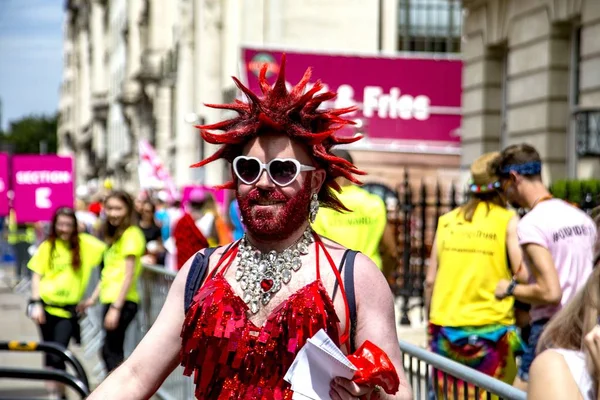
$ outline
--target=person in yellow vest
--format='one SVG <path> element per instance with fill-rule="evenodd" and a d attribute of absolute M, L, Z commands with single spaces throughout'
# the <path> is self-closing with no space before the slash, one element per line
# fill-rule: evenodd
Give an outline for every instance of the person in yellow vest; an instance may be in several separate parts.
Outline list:
<path fill-rule="evenodd" d="M 74 210 L 63 206 L 55 211 L 50 228 L 48 238 L 42 242 L 28 264 L 28 268 L 33 272 L 32 279 L 31 297 L 28 307 L 28 315 L 39 326 L 42 339 L 46 342 L 56 342 L 67 348 L 72 337 L 79 341 L 79 329 L 76 308 L 84 296 L 93 269 L 99 265 L 106 247 L 104 243 L 91 235 L 78 232 L 78 225 Z M 46 367 L 65 371 L 65 362 L 55 355 L 46 355 L 45 362 Z M 51 392 L 56 392 L 60 398 L 66 398 L 64 385 L 52 383 L 48 385 Z"/>
<path fill-rule="evenodd" d="M 380 243 L 384 233 L 387 222 L 387 211 L 385 203 L 379 196 L 372 194 L 342 177 L 337 180 L 342 189 L 341 193 L 335 193 L 338 198 L 351 212 L 342 213 L 329 208 L 320 208 L 312 225 L 313 230 L 320 235 L 328 238 L 350 249 L 362 252 L 372 260 L 381 270 L 382 266 L 382 259 L 379 250 Z M 353 164 L 353 160 L 349 152 L 345 150 L 332 150 L 333 154 Z"/>
<path fill-rule="evenodd" d="M 129 194 L 123 191 L 113 191 L 106 197 L 104 205 L 106 216 L 106 221 L 103 228 L 104 239 L 108 246 L 104 256 L 100 282 L 92 295 L 84 304 L 84 308 L 90 307 L 99 299 L 103 307 L 105 338 L 102 350 L 102 357 L 108 374 L 114 370 L 124 359 L 124 343 L 126 330 L 135 317 L 140 299 L 138 288 L 138 278 L 142 270 L 141 257 L 145 254 L 146 246 L 144 234 L 134 221 L 134 205 L 133 200 Z"/>
<path fill-rule="evenodd" d="M 527 281 L 527 271 L 522 266 L 522 255 L 516 231 L 518 218 L 514 212 L 507 210 L 506 198 L 501 191 L 498 177 L 489 171 L 491 163 L 500 153 L 487 153 L 476 160 L 471 167 L 470 198 L 467 203 L 440 217 L 432 250 L 425 283 L 426 305 L 429 311 L 429 344 L 432 351 L 511 384 L 516 374 L 515 354 L 524 351 L 524 344 L 517 332 L 513 310 L 514 300 L 511 296 L 499 301 L 494 294 L 498 282 L 503 279 Z M 453 383 L 457 385 L 462 399 L 464 387 L 462 382 L 455 383 L 449 378 L 448 393 L 453 393 Z M 474 398 L 474 388 L 469 387 L 468 398 Z M 440 377 L 438 391 L 442 390 Z"/>
<path fill-rule="evenodd" d="M 7 241 L 12 247 L 15 260 L 15 268 L 16 276 L 19 281 L 26 277 L 28 269 L 27 268 L 27 264 L 30 258 L 29 249 L 36 241 L 36 232 L 34 226 L 31 224 L 18 224 L 17 222 L 15 210 L 11 209 L 9 213 L 8 222 L 8 228 Z"/>

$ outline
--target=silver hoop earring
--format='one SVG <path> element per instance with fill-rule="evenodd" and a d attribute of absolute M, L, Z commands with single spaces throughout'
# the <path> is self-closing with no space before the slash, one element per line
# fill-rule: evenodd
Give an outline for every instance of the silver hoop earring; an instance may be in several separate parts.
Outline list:
<path fill-rule="evenodd" d="M 314 193 L 311 200 L 310 204 L 309 213 L 309 218 L 311 223 L 314 223 L 316 219 L 319 207 L 318 194 Z"/>

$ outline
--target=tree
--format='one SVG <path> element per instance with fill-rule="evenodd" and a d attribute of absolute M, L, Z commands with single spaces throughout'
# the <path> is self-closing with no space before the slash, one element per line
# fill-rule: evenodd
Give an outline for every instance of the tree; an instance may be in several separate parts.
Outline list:
<path fill-rule="evenodd" d="M 14 154 L 37 154 L 44 147 L 41 143 L 45 142 L 45 148 L 46 152 L 52 154 L 56 153 L 57 149 L 57 128 L 58 122 L 57 115 L 52 116 L 42 115 L 30 115 L 10 123 L 9 129 L 0 137 L 0 146 L 4 148 L 10 147 Z"/>

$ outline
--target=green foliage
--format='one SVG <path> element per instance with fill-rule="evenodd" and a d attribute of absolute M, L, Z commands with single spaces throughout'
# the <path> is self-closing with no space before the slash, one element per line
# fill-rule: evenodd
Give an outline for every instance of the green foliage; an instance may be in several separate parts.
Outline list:
<path fill-rule="evenodd" d="M 549 188 L 554 197 L 560 198 L 574 203 L 581 204 L 584 200 L 584 196 L 590 194 L 594 200 L 600 196 L 600 179 L 587 179 L 585 180 L 560 180 L 553 183 Z"/>
<path fill-rule="evenodd" d="M 4 132 L 0 137 L 0 148 L 6 150 L 10 150 L 15 154 L 36 154 L 40 152 L 40 142 L 46 142 L 46 152 L 50 154 L 56 153 L 57 149 L 57 116 L 31 115 L 11 122 L 8 131 Z"/>

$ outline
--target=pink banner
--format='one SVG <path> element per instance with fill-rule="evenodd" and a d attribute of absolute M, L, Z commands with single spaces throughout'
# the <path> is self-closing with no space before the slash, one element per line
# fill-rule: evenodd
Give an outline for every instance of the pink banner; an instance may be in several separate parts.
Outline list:
<path fill-rule="evenodd" d="M 12 185 L 14 193 L 13 205 L 15 210 L 17 222 L 22 223 L 44 221 L 50 221 L 56 209 L 64 206 L 73 207 L 74 203 L 73 164 L 72 158 L 53 155 L 17 155 L 12 158 Z"/>
<path fill-rule="evenodd" d="M 205 186 L 195 185 L 197 186 L 187 186 L 183 187 L 182 200 L 182 204 L 184 207 L 191 201 L 195 200 L 199 202 L 204 201 L 207 194 L 211 194 L 214 198 L 221 215 L 226 215 L 228 208 L 228 203 L 227 205 L 229 199 L 226 190 L 218 190 L 211 187 Z"/>
<path fill-rule="evenodd" d="M 5 216 L 9 214 L 9 203 L 8 199 L 9 181 L 9 176 L 8 171 L 9 161 L 8 154 L 4 153 L 0 153 L 0 216 Z"/>
<path fill-rule="evenodd" d="M 462 61 L 447 59 L 377 56 L 365 56 L 307 53 L 286 50 L 286 79 L 288 86 L 298 83 L 308 66 L 313 68 L 311 83 L 320 80 L 326 85 L 328 90 L 337 91 L 338 97 L 324 106 L 338 108 L 356 105 L 360 110 L 345 117 L 357 121 L 359 126 L 344 129 L 343 134 L 352 135 L 361 132 L 366 138 L 357 142 L 357 146 L 379 148 L 383 150 L 458 154 L 460 147 Z M 267 77 L 270 83 L 274 82 L 279 71 L 282 52 L 257 48 L 243 48 L 242 53 L 245 81 L 253 91 L 260 93 L 258 74 L 263 64 L 268 64 Z"/>

